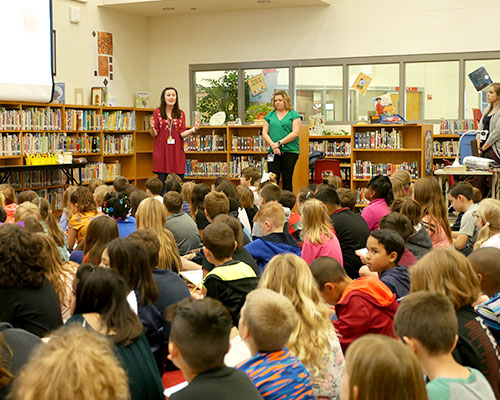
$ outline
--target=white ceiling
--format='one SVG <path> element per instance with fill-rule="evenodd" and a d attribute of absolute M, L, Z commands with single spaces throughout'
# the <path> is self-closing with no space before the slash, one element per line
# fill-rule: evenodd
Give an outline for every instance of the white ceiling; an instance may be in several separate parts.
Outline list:
<path fill-rule="evenodd" d="M 314 6 L 324 6 L 329 5 L 331 0 L 259 0 L 262 1 L 271 1 L 266 4 L 259 3 L 258 0 L 100 0 L 99 6 L 118 10 L 147 17 L 199 14 L 214 13 L 237 11 L 256 10 L 274 8 L 284 8 Z M 164 8 L 174 8 L 174 10 L 164 10 Z"/>

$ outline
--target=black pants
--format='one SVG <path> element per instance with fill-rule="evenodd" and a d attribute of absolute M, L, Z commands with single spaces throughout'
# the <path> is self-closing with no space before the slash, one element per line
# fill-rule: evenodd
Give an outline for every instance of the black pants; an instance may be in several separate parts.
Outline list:
<path fill-rule="evenodd" d="M 288 152 L 282 152 L 282 155 L 274 155 L 274 162 L 268 162 L 268 168 L 269 172 L 276 174 L 277 178 L 277 184 L 279 185 L 281 175 L 283 179 L 282 189 L 284 190 L 293 191 L 292 182 L 294 168 L 300 154 Z"/>
<path fill-rule="evenodd" d="M 162 196 L 165 192 L 165 183 L 166 179 L 169 174 L 170 173 L 157 173 L 158 177 L 158 179 L 164 183 L 164 185 L 159 195 Z M 178 174 L 183 182 L 184 180 L 184 174 Z"/>
<path fill-rule="evenodd" d="M 483 197 L 484 198 L 488 197 L 491 189 L 492 183 L 492 176 L 474 176 L 471 182 L 473 186 L 478 188 L 481 192 Z M 500 159 L 496 155 L 493 148 L 489 147 L 482 155 L 482 156 L 493 160 L 499 164 L 500 164 Z"/>

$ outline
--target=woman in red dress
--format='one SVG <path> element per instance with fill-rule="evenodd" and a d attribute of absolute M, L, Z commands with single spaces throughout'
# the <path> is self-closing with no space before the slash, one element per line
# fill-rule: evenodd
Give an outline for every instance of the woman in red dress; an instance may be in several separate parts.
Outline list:
<path fill-rule="evenodd" d="M 162 92 L 160 98 L 160 107 L 155 110 L 150 120 L 150 134 L 155 138 L 153 150 L 153 172 L 157 174 L 159 179 L 164 183 L 169 173 L 176 173 L 183 179 L 185 172 L 185 164 L 186 162 L 184 150 L 183 139 L 188 136 L 196 132 L 200 125 L 197 121 L 194 127 L 186 130 L 186 122 L 185 113 L 179 109 L 177 89 L 171 87 L 167 87 Z"/>

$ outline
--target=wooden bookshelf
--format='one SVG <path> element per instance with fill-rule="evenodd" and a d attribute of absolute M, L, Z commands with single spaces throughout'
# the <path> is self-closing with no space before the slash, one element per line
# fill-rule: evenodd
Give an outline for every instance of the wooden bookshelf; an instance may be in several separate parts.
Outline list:
<path fill-rule="evenodd" d="M 342 179 L 344 187 L 351 187 L 352 144 L 351 135 L 310 135 L 308 147 L 309 153 L 315 150 L 321 151 L 326 154 L 325 158 L 328 159 L 338 160 L 340 164 Z M 312 183 L 314 177 L 310 173 L 309 179 Z"/>

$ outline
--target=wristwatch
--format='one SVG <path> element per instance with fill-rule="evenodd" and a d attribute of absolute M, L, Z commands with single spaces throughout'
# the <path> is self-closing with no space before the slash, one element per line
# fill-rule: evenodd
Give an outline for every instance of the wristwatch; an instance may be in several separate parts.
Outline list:
<path fill-rule="evenodd" d="M 282 141 L 280 140 L 276 143 L 281 147 L 282 145 Z"/>

